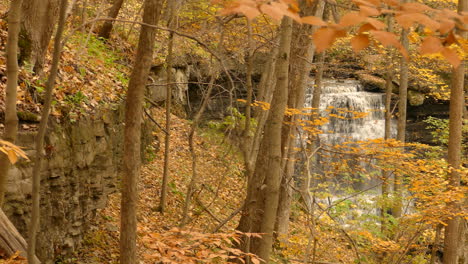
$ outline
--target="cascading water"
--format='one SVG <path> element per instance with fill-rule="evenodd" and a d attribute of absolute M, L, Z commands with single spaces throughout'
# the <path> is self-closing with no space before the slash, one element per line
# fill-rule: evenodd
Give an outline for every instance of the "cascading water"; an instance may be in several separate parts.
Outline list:
<path fill-rule="evenodd" d="M 328 79 L 323 81 L 319 111 L 322 116 L 336 116 L 329 118 L 329 122 L 319 128 L 323 132 L 319 135 L 317 145 L 323 146 L 330 149 L 334 146 L 347 142 L 363 141 L 372 139 L 383 138 L 385 131 L 385 93 L 373 93 L 364 91 L 358 81 L 349 79 L 345 80 L 336 80 Z M 371 177 L 363 177 L 357 172 L 346 174 L 341 174 L 325 177 L 314 183 L 327 182 L 335 184 L 333 187 L 325 187 L 332 195 L 327 198 L 329 204 L 341 199 L 347 195 L 338 189 L 351 187 L 356 191 L 370 190 L 359 197 L 353 197 L 366 202 L 371 202 L 379 190 L 380 179 Z M 324 157 L 325 155 L 318 155 L 312 165 L 312 172 L 318 175 L 325 176 L 325 171 L 330 171 L 329 164 L 333 162 L 340 163 L 339 158 Z M 367 161 L 359 161 L 357 158 L 356 161 L 349 162 L 365 168 L 368 172 L 372 171 L 371 166 Z M 311 107 L 313 85 L 311 85 L 310 90 L 306 99 L 306 107 Z M 355 112 L 367 113 L 367 116 L 360 118 L 353 118 Z M 371 206 L 372 210 L 366 213 L 377 214 L 376 207 Z M 366 214 L 363 207 L 354 209 Z M 395 134 L 395 129 L 393 129 L 391 134 Z M 346 157 L 346 159 L 353 159 L 353 157 Z M 366 207 L 369 209 L 369 203 Z"/>
<path fill-rule="evenodd" d="M 328 123 L 320 128 L 323 132 L 320 136 L 320 143 L 328 145 L 333 145 L 340 144 L 346 141 L 359 141 L 384 137 L 384 127 L 385 121 L 384 112 L 385 108 L 384 104 L 385 94 L 381 93 L 374 93 L 363 91 L 362 87 L 357 80 L 324 80 L 322 90 L 319 110 L 323 113 L 328 110 L 332 114 L 337 114 L 344 109 L 357 112 L 368 113 L 364 118 L 351 119 L 351 114 L 344 115 L 345 119 L 331 118 Z M 312 93 L 310 93 L 305 103 L 309 106 L 312 99 Z"/>

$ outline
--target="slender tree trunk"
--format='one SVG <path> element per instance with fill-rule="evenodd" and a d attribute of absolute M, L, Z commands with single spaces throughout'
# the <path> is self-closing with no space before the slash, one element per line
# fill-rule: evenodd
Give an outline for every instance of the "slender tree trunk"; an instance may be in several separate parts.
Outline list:
<path fill-rule="evenodd" d="M 264 207 L 262 219 L 260 227 L 260 232 L 264 234 L 255 253 L 268 262 L 273 242 L 273 234 L 279 200 L 281 179 L 281 130 L 285 109 L 287 105 L 288 89 L 288 75 L 292 30 L 292 22 L 291 18 L 283 18 L 281 26 L 280 44 L 276 72 L 277 79 L 275 91 L 273 96 L 272 107 L 265 129 L 264 140 L 266 149 L 269 149 L 266 162 L 262 166 L 268 164 L 268 167 L 262 167 L 266 186 L 264 192 Z M 263 173 L 258 171 L 259 174 Z"/>
<path fill-rule="evenodd" d="M 8 36 L 6 48 L 7 64 L 6 72 L 7 76 L 6 94 L 5 103 L 5 123 L 3 139 L 12 143 L 15 143 L 17 135 L 18 125 L 18 121 L 16 105 L 17 97 L 18 73 L 18 62 L 17 58 L 18 42 L 18 37 L 20 29 L 21 7 L 23 1 L 19 0 L 17 1 L 12 1 L 10 5 L 10 10 L 8 16 Z M 4 153 L 0 153 L 0 208 L 2 207 L 6 190 L 6 186 L 9 168 L 10 168 L 10 162 L 8 158 Z"/>
<path fill-rule="evenodd" d="M 306 206 L 313 206 L 313 198 L 310 193 L 311 182 L 313 186 L 316 186 L 315 179 L 311 179 L 310 166 L 313 161 L 312 161 L 316 155 L 315 153 L 319 148 L 319 141 L 315 139 L 312 143 L 307 146 L 308 150 L 314 154 L 304 160 L 307 164 L 306 169 L 308 170 L 302 174 L 302 180 L 301 191 L 304 202 Z M 315 76 L 314 87 L 312 97 L 311 107 L 314 115 L 311 116 L 311 119 L 315 118 L 319 116 L 320 98 L 321 100 L 323 74 L 325 67 L 325 63 L 326 51 L 324 51 L 318 55 L 316 59 L 318 63 L 317 68 L 317 72 Z M 325 11 L 326 4 L 320 9 L 324 9 L 321 12 L 324 20 L 328 20 Z"/>
<path fill-rule="evenodd" d="M 136 252 L 137 220 L 136 218 L 138 195 L 137 183 L 139 178 L 141 162 L 141 128 L 143 108 L 143 101 L 145 88 L 149 72 L 153 59 L 153 54 L 155 42 L 156 29 L 142 24 L 141 28 L 135 63 L 130 79 L 126 98 L 125 113 L 124 148 L 122 186 L 121 215 L 120 238 L 120 264 L 133 264 L 138 263 Z M 157 25 L 162 5 L 162 0 L 145 0 L 144 7 L 143 22 L 150 25 Z"/>
<path fill-rule="evenodd" d="M 113 29 L 114 21 L 110 20 L 104 23 L 99 32 L 98 37 L 105 39 L 109 39 L 112 29 Z M 116 19 L 123 4 L 124 0 L 114 0 L 113 4 L 109 11 L 108 16 L 108 18 Z M 172 0 L 168 2 L 171 2 L 176 0 Z"/>
<path fill-rule="evenodd" d="M 197 161 L 197 157 L 194 142 L 195 133 L 200 121 L 201 117 L 209 102 L 214 85 L 215 77 L 213 64 L 211 71 L 212 71 L 206 94 L 200 107 L 194 118 L 189 136 L 189 147 L 192 157 L 192 176 L 188 186 L 186 197 L 184 204 L 181 223 L 180 222 L 180 226 L 185 226 L 189 221 L 189 211 L 191 203 L 192 197 L 195 191 L 196 184 L 198 180 Z"/>
<path fill-rule="evenodd" d="M 449 114 L 449 131 L 448 154 L 448 163 L 451 169 L 449 180 L 449 188 L 456 188 L 460 186 L 461 179 L 461 175 L 458 170 L 461 166 L 462 140 L 463 112 L 465 107 L 464 90 L 465 68 L 465 64 L 463 61 L 457 68 L 453 69 L 450 99 Z M 463 230 L 460 230 L 460 226 L 461 216 L 454 216 L 448 221 L 445 230 L 443 264 L 458 264 L 458 261 L 461 237 Z M 454 213 L 462 211 L 463 201 L 450 203 L 448 205 Z M 458 12 L 460 13 L 468 11 L 468 0 L 460 0 L 458 6 Z M 467 31 L 461 31 L 462 37 L 467 38 Z"/>
<path fill-rule="evenodd" d="M 258 101 L 265 102 L 263 103 L 271 104 L 274 88 L 276 84 L 276 78 L 274 78 L 274 75 L 276 67 L 276 62 L 278 51 L 278 47 L 275 45 L 271 51 L 271 56 L 263 73 L 258 87 Z M 259 107 L 254 113 L 254 117 L 257 121 L 257 127 L 255 131 L 252 139 L 250 149 L 249 160 L 251 171 L 246 173 L 247 179 L 251 179 L 253 172 L 253 168 L 257 158 L 259 150 L 265 124 L 269 114 L 269 110 L 265 110 Z M 277 41 L 275 39 L 275 44 Z"/>
<path fill-rule="evenodd" d="M 385 95 L 385 120 L 384 139 L 391 139 L 391 134 L 392 112 L 391 105 L 393 82 L 393 64 L 391 60 L 392 56 L 392 49 L 388 47 L 387 51 L 389 52 L 388 56 L 390 63 L 387 68 L 386 75 L 386 81 L 385 88 L 386 86 Z M 381 219 L 381 232 L 385 235 L 387 228 L 387 222 L 388 200 L 389 186 L 388 181 L 390 177 L 391 173 L 387 170 L 382 170 L 382 184 L 381 188 L 382 196 Z M 388 15 L 387 19 L 388 31 L 391 32 L 393 31 L 392 17 Z"/>
<path fill-rule="evenodd" d="M 44 155 L 44 139 L 46 131 L 51 108 L 54 87 L 58 71 L 61 52 L 63 46 L 61 42 L 66 20 L 66 13 L 68 2 L 68 0 L 61 0 L 60 7 L 60 13 L 58 26 L 54 42 L 54 50 L 51 68 L 45 89 L 44 105 L 42 110 L 41 119 L 36 139 L 35 149 L 36 153 L 32 178 L 33 183 L 32 190 L 32 207 L 31 220 L 29 229 L 28 252 L 28 263 L 32 264 L 36 264 L 34 257 L 36 248 L 36 239 L 39 228 L 40 212 L 40 186 L 42 162 Z"/>
<path fill-rule="evenodd" d="M 318 26 L 300 25 L 296 23 L 293 26 L 291 56 L 295 60 L 291 60 L 289 76 L 289 90 L 288 107 L 291 108 L 301 109 L 304 105 L 305 101 L 305 94 L 309 78 L 311 65 L 309 63 L 313 61 L 315 50 L 312 41 L 310 37 Z M 283 237 L 287 235 L 289 225 L 290 211 L 290 207 L 292 199 L 292 177 L 294 173 L 296 154 L 295 150 L 297 134 L 297 126 L 294 124 L 299 117 L 296 115 L 292 116 L 286 116 L 282 131 L 282 169 L 283 173 L 277 217 L 276 229 L 278 237 Z M 314 6 L 302 0 L 300 4 L 303 16 L 312 15 L 322 18 L 326 2 L 322 1 L 317 2 Z"/>
<path fill-rule="evenodd" d="M 431 252 L 430 264 L 434 264 L 436 263 L 436 259 L 437 255 L 438 247 L 440 241 L 440 237 L 442 228 L 442 225 L 437 225 L 436 228 L 436 232 L 434 240 L 432 247 Z"/>
<path fill-rule="evenodd" d="M 400 62 L 400 76 L 399 97 L 398 112 L 397 135 L 397 141 L 405 142 L 406 123 L 407 109 L 407 100 L 408 78 L 408 63 L 407 59 L 402 56 Z M 400 217 L 402 214 L 402 198 L 403 178 L 401 174 L 396 174 L 394 178 L 394 203 L 392 213 L 393 217 Z M 401 41 L 404 48 L 408 50 L 409 45 L 408 34 L 408 30 L 402 29 L 401 37 Z"/>
<path fill-rule="evenodd" d="M 253 45 L 251 21 L 247 19 L 248 37 L 248 45 L 246 57 L 246 88 L 247 94 L 245 114 L 245 118 L 244 129 L 242 135 L 243 142 L 241 146 L 241 150 L 243 154 L 244 160 L 245 172 L 248 179 L 253 172 L 253 160 L 251 156 L 254 152 L 252 151 L 253 145 L 252 137 L 251 132 L 251 119 L 252 113 L 253 89 L 252 76 L 253 68 L 253 53 L 254 49 Z"/>
<path fill-rule="evenodd" d="M 161 194 L 160 202 L 158 210 L 162 213 L 164 213 L 166 202 L 167 191 L 167 187 L 169 176 L 170 142 L 171 130 L 171 115 L 172 93 L 172 79 L 173 55 L 174 33 L 169 31 L 168 50 L 168 54 L 166 60 L 166 73 L 167 77 L 166 94 L 166 128 L 165 145 L 164 168 L 163 174 Z M 167 7 L 169 15 L 168 22 L 168 28 L 172 29 L 176 29 L 176 13 L 177 1 L 173 0 L 168 2 L 168 6 Z"/>
<path fill-rule="evenodd" d="M 194 117 L 189 136 L 189 147 L 192 157 L 192 175 L 187 191 L 186 198 L 184 204 L 181 222 L 180 221 L 180 226 L 184 226 L 188 223 L 189 219 L 188 215 L 190 207 L 192 196 L 195 190 L 196 184 L 198 180 L 197 165 L 197 158 L 194 142 L 194 137 L 199 124 L 201 118 L 211 98 L 211 94 L 213 90 L 214 84 L 216 77 L 216 69 L 212 63 L 210 70 L 210 79 L 206 93 L 203 99 L 200 107 Z M 223 44 L 224 40 L 224 24 L 220 23 L 220 29 L 221 33 L 219 42 L 217 46 L 217 50 L 221 55 L 221 48 Z"/>

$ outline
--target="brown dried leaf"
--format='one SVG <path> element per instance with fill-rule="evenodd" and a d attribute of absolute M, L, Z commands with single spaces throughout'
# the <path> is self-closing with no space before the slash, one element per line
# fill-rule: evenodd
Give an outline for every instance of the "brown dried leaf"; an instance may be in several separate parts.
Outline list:
<path fill-rule="evenodd" d="M 13 150 L 8 150 L 8 155 L 7 153 L 8 158 L 11 163 L 11 164 L 15 164 L 17 162 L 18 158 L 18 157 L 15 151 Z"/>

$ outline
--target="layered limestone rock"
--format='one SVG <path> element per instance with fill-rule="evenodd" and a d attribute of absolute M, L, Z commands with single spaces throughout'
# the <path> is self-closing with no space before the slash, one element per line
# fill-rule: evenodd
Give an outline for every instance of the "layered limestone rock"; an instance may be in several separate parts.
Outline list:
<path fill-rule="evenodd" d="M 91 224 L 97 209 L 105 207 L 108 195 L 116 191 L 120 183 L 119 170 L 122 153 L 124 119 L 122 110 L 104 110 L 94 115 L 87 117 L 72 123 L 55 123 L 50 125 L 45 141 L 45 158 L 41 175 L 41 217 L 40 222 L 41 228 L 38 237 L 38 257 L 46 263 L 50 263 L 58 255 L 71 252 L 81 243 L 84 234 Z M 10 169 L 4 211 L 15 225 L 23 236 L 27 238 L 27 229 L 30 218 L 32 183 L 31 179 L 33 162 L 22 159 Z M 19 132 L 17 145 L 22 146 L 30 158 L 35 157 L 34 144 L 35 132 Z M 143 142 L 148 141 L 150 134 L 143 137 Z M 143 129 L 150 132 L 152 129 Z"/>

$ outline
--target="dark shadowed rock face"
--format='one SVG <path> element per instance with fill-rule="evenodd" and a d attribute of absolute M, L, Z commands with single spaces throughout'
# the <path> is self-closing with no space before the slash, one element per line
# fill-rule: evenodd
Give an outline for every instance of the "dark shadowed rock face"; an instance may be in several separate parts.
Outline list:
<path fill-rule="evenodd" d="M 118 173 L 122 154 L 123 122 L 123 110 L 106 110 L 73 123 L 51 124 L 47 134 L 45 148 L 46 157 L 41 175 L 41 228 L 38 238 L 38 255 L 44 263 L 52 263 L 53 259 L 58 255 L 70 253 L 81 243 L 84 234 L 90 226 L 97 210 L 106 206 L 107 196 L 116 191 L 120 180 Z M 23 235 L 27 238 L 27 229 L 30 217 L 32 184 L 31 179 L 33 165 L 31 161 L 20 160 L 10 171 L 4 210 L 11 220 Z M 17 144 L 23 147 L 31 159 L 35 156 L 34 145 L 35 132 L 19 133 Z M 143 129 L 150 132 L 152 129 Z"/>
<path fill-rule="evenodd" d="M 448 103 L 444 103 L 430 102 L 433 100 L 426 100 L 422 105 L 416 106 L 408 105 L 407 114 L 407 124 L 406 135 L 407 141 L 412 142 L 418 142 L 432 145 L 434 144 L 433 139 L 431 135 L 431 129 L 427 128 L 428 125 L 423 121 L 430 116 L 439 118 L 444 119 L 448 119 L 449 115 L 449 107 Z"/>

